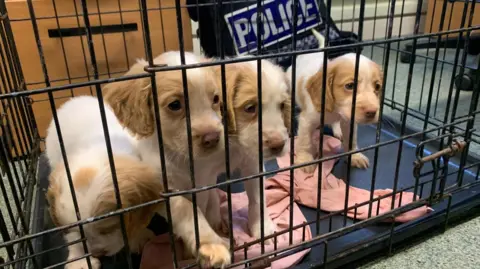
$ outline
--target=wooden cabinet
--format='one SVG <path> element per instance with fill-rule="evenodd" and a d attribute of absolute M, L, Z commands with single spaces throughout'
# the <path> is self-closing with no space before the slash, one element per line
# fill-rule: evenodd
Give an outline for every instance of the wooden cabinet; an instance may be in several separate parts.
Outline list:
<path fill-rule="evenodd" d="M 51 86 L 63 85 L 94 80 L 93 67 L 85 33 L 82 4 L 80 0 L 33 0 L 33 4 L 39 33 L 49 81 Z M 122 75 L 137 58 L 145 58 L 145 48 L 141 14 L 138 1 L 130 0 L 87 0 L 87 5 L 90 23 L 92 27 L 93 41 L 99 78 L 117 77 Z M 29 12 L 27 2 L 24 0 L 6 1 L 8 14 L 11 20 L 11 24 L 24 76 L 29 90 L 46 87 L 45 79 Z M 165 51 L 179 49 L 177 19 L 175 4 L 175 0 L 147 0 L 150 32 L 153 54 L 157 55 Z M 45 137 L 45 131 L 51 119 L 52 115 L 47 94 L 33 95 L 33 109 L 41 137 Z M 57 107 L 74 95 L 95 94 L 95 87 L 84 87 L 54 93 L 55 101 Z M 184 32 L 185 50 L 192 50 L 192 41 L 190 21 L 186 8 L 182 8 L 181 16 Z"/>
<path fill-rule="evenodd" d="M 448 1 L 444 20 L 444 25 L 441 31 L 454 30 L 462 28 L 461 24 L 465 2 L 466 1 L 459 1 L 452 3 Z M 424 32 L 427 33 L 434 33 L 438 32 L 441 19 L 442 15 L 444 0 L 429 0 Z M 480 3 L 476 3 L 473 20 L 472 21 L 472 26 L 479 25 L 480 23 Z M 470 17 L 471 7 L 472 3 L 470 1 L 467 11 L 466 20 L 464 25 L 467 27 Z M 449 35 L 449 37 L 458 36 L 458 33 Z"/>

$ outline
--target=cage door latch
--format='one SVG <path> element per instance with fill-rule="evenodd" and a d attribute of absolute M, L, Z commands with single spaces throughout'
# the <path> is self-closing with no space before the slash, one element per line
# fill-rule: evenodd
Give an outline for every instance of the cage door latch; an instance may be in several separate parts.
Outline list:
<path fill-rule="evenodd" d="M 414 162 L 414 168 L 413 173 L 415 177 L 420 177 L 420 173 L 421 169 L 426 162 L 430 162 L 435 160 L 444 156 L 447 156 L 451 157 L 455 155 L 460 152 L 462 152 L 466 145 L 466 141 L 460 141 L 454 140 L 451 145 L 450 145 L 442 150 L 439 151 L 427 156 L 420 158 L 415 161 Z"/>

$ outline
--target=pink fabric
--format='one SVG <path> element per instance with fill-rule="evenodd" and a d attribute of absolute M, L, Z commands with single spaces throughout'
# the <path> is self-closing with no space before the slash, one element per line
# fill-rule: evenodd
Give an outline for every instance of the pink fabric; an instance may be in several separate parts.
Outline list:
<path fill-rule="evenodd" d="M 321 201 L 320 206 L 321 210 L 331 212 L 339 211 L 344 209 L 346 190 L 346 186 L 345 182 L 335 177 L 331 172 L 334 166 L 335 160 L 323 162 L 321 194 Z M 313 174 L 307 174 L 299 169 L 294 170 L 294 200 L 298 203 L 313 208 L 317 208 L 318 172 L 318 166 Z M 350 186 L 349 193 L 348 207 L 365 202 L 370 200 L 370 191 Z M 423 206 L 397 216 L 394 221 L 401 222 L 407 222 L 424 215 L 433 209 Z M 277 174 L 270 179 L 268 185 L 281 186 L 286 190 L 290 190 L 290 171 L 285 171 Z M 328 136 L 324 136 L 324 152 L 323 156 L 333 155 L 342 143 L 338 139 Z M 391 210 L 392 196 L 380 199 L 380 203 L 376 202 L 372 204 L 372 216 L 377 216 L 377 206 L 380 205 L 378 213 L 381 215 Z M 360 220 L 367 219 L 369 206 L 368 204 L 357 208 L 356 218 Z M 287 154 L 277 159 L 278 164 L 280 168 L 290 167 L 290 156 Z M 402 206 L 412 202 L 414 194 L 410 192 L 403 192 L 401 202 Z M 374 190 L 374 198 L 392 193 L 392 189 L 386 189 L 382 190 Z M 395 208 L 399 207 L 400 199 L 400 193 L 395 195 Z M 349 217 L 354 218 L 355 212 L 353 209 L 346 213 Z"/>
<path fill-rule="evenodd" d="M 142 253 L 142 257 L 140 265 L 140 269 L 152 269 L 173 268 L 173 261 L 171 251 L 170 243 L 168 234 L 162 234 L 152 239 L 145 245 Z M 182 242 L 179 240 L 177 240 L 175 245 L 176 249 L 178 265 L 180 267 L 184 267 L 195 262 L 195 259 L 192 258 L 185 255 L 185 251 Z"/>
<path fill-rule="evenodd" d="M 266 191 L 265 191 L 267 207 L 270 216 L 277 227 L 277 232 L 289 229 L 290 204 L 289 203 L 289 192 L 282 188 L 266 184 Z M 248 198 L 245 192 L 244 193 L 232 194 L 232 212 L 233 232 L 236 245 L 241 247 L 243 244 L 256 240 L 249 235 L 248 220 Z M 277 269 L 290 267 L 294 265 L 304 257 L 310 250 L 306 250 L 272 262 L 268 268 Z M 221 211 L 224 228 L 228 227 L 228 211 L 227 194 L 219 190 L 221 205 Z M 307 221 L 297 205 L 293 203 L 293 226 L 299 225 Z M 277 236 L 277 249 L 281 249 L 289 246 L 289 233 L 285 233 Z M 259 243 L 248 248 L 247 255 L 247 259 L 253 258 L 261 255 L 261 247 Z M 302 241 L 303 229 L 297 229 L 293 231 L 293 244 L 298 243 Z M 240 261 L 245 259 L 244 250 L 235 251 L 235 262 Z M 265 245 L 265 254 L 274 251 L 274 243 Z M 312 236 L 310 229 L 307 225 L 305 232 L 305 240 L 310 240 Z M 244 268 L 243 265 L 238 268 Z"/>
<path fill-rule="evenodd" d="M 289 225 L 290 206 L 289 201 L 289 192 L 280 186 L 275 186 L 267 183 L 265 194 L 268 212 L 273 221 L 277 226 L 276 232 L 288 229 Z M 170 255 L 164 255 L 171 252 L 168 235 L 160 235 L 146 244 L 143 251 L 140 269 L 148 269 L 173 268 L 173 261 Z M 241 246 L 255 239 L 249 236 L 248 219 L 248 198 L 245 192 L 242 193 L 232 194 L 232 217 L 234 238 L 237 246 Z M 291 267 L 301 260 L 310 250 L 305 250 L 272 262 L 267 268 L 278 269 Z M 219 190 L 222 217 L 224 230 L 228 230 L 228 211 L 227 194 Z M 180 254 L 178 258 L 181 262 L 180 265 L 183 266 L 193 263 L 195 259 L 190 259 L 184 255 L 184 250 L 181 242 L 176 242 L 177 250 Z M 293 208 L 294 213 L 293 226 L 299 225 L 307 221 L 297 205 L 294 203 Z M 247 259 L 260 256 L 261 254 L 261 247 L 259 243 L 248 247 L 247 255 Z M 281 249 L 289 246 L 289 234 L 285 233 L 277 236 L 277 249 Z M 293 244 L 303 241 L 303 229 L 297 229 L 293 231 Z M 235 262 L 245 260 L 244 248 L 235 252 Z M 265 254 L 274 251 L 274 243 L 265 245 Z M 305 240 L 310 240 L 312 236 L 310 229 L 307 225 L 305 232 Z M 255 265 L 262 263 L 262 261 L 257 261 Z M 244 266 L 240 266 L 237 268 L 244 268 Z"/>
<path fill-rule="evenodd" d="M 265 182 L 266 189 L 265 193 L 268 211 L 276 226 L 278 232 L 289 228 L 289 213 L 291 209 L 289 203 L 290 195 L 290 171 L 285 171 L 277 174 Z M 332 212 L 343 210 L 346 192 L 346 184 L 331 173 L 335 160 L 323 162 L 322 183 L 321 210 Z M 168 235 L 160 235 L 146 244 L 144 249 L 140 269 L 149 269 L 172 268 L 171 249 L 169 244 Z M 307 174 L 298 169 L 294 171 L 294 199 L 297 203 L 313 208 L 317 207 L 318 173 L 318 167 L 313 174 Z M 248 214 L 248 199 L 245 193 L 232 194 L 232 215 L 234 236 L 236 245 L 240 246 L 253 240 L 249 235 L 247 222 Z M 272 262 L 268 268 L 277 269 L 291 267 L 302 259 L 310 250 L 306 250 Z M 350 187 L 349 194 L 348 207 L 370 200 L 370 192 L 356 187 Z M 400 214 L 394 219 L 398 222 L 406 222 L 427 214 L 431 209 L 425 206 Z M 372 216 L 376 216 L 378 204 L 379 215 L 390 211 L 392 196 L 381 199 L 372 205 Z M 324 156 L 334 154 L 341 144 L 338 139 L 328 136 L 324 136 Z M 225 231 L 228 223 L 227 196 L 225 192 L 219 190 L 222 218 Z M 177 246 L 178 259 L 181 267 L 193 263 L 195 260 L 185 256 L 181 242 L 176 242 Z M 306 221 L 298 206 L 294 203 L 294 226 Z M 288 246 L 288 233 L 277 236 L 277 242 L 278 250 Z M 368 218 L 368 204 L 357 209 L 356 218 L 360 220 Z M 247 259 L 260 255 L 260 244 L 248 247 Z M 288 167 L 290 163 L 289 154 L 276 159 L 280 168 Z M 402 192 L 402 206 L 413 201 L 413 192 Z M 293 232 L 294 244 L 302 240 L 302 229 L 298 229 Z M 374 198 L 392 193 L 390 189 L 374 190 Z M 235 252 L 235 263 L 244 259 L 244 249 Z M 310 240 L 312 236 L 308 225 L 305 231 L 305 240 Z M 274 245 L 265 245 L 266 253 L 273 251 Z M 400 193 L 395 196 L 395 207 L 399 206 Z M 354 209 L 347 213 L 348 217 L 354 218 Z M 314 135 L 314 141 L 318 142 L 318 134 Z"/>

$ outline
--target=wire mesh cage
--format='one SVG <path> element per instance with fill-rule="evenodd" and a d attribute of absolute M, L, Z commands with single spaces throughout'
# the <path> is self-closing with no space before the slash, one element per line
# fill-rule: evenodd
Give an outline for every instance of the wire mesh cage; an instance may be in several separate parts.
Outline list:
<path fill-rule="evenodd" d="M 479 141 L 477 113 L 479 86 L 478 1 L 430 0 L 325 0 L 142 0 L 0 1 L 0 6 L 0 113 L 0 161 L 2 177 L 0 207 L 0 267 L 5 268 L 112 268 L 273 267 L 278 268 L 343 267 L 374 253 L 392 253 L 395 246 L 436 226 L 446 229 L 450 220 L 460 218 L 479 205 Z M 98 133 L 102 134 L 101 152 L 109 184 L 110 210 L 84 215 L 86 209 L 107 198 L 81 195 L 74 162 L 79 160 L 65 139 L 90 135 L 94 130 L 82 130 L 82 119 L 98 109 Z M 150 190 L 138 191 L 140 203 L 129 200 L 123 185 L 125 164 L 119 163 L 116 133 L 109 116 L 110 107 L 123 127 L 136 134 L 131 145 L 139 148 L 141 166 L 131 176 L 139 187 L 146 179 L 141 176 L 152 167 L 156 178 L 149 183 L 162 185 L 162 193 Z M 72 205 L 54 206 L 61 194 L 50 196 L 57 168 L 47 156 L 49 125 L 55 127 L 61 173 L 67 179 L 63 190 Z M 197 132 L 208 123 L 198 105 L 205 98 L 197 96 L 197 82 L 205 92 L 212 91 L 213 107 L 222 127 L 212 138 L 212 130 Z M 312 160 L 298 163 L 301 130 L 315 132 L 317 154 Z M 318 78 L 317 95 L 309 92 L 312 104 L 301 106 L 306 79 L 298 75 L 313 69 Z M 65 116 L 59 109 L 65 104 L 82 96 L 95 96 L 95 107 L 80 107 Z M 109 90 L 123 87 L 125 97 L 144 92 L 148 99 L 122 111 L 132 99 L 115 102 L 121 93 Z M 162 109 L 185 110 L 175 126 L 169 117 Z M 110 240 L 116 251 L 95 248 L 94 240 Z M 205 233 L 211 230 L 223 240 L 213 247 Z M 311 109 L 313 130 L 306 130 L 303 116 Z M 289 129 L 281 140 L 269 135 L 278 128 Z M 133 130 L 132 124 L 142 124 L 145 111 L 151 126 Z M 148 229 L 148 236 L 132 242 L 132 234 Z M 197 140 L 206 152 L 222 144 L 215 154 L 198 153 Z M 105 186 L 86 183 L 91 195 Z M 163 98 L 165 92 L 175 90 L 180 99 Z M 248 87 L 250 97 L 231 94 Z M 366 86 L 376 90 L 367 97 L 364 93 Z M 271 104 L 288 95 L 277 108 Z M 95 156 L 84 161 L 97 166 Z M 111 219 L 115 225 L 100 229 Z M 359 120 L 362 115 L 371 115 L 368 121 Z M 307 167 L 315 167 L 314 172 L 305 173 Z M 331 90 L 339 83 L 342 91 Z"/>

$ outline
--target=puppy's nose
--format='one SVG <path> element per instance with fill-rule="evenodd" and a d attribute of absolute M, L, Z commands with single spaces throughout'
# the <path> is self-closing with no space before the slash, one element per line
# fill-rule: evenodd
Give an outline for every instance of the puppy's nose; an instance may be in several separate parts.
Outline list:
<path fill-rule="evenodd" d="M 286 141 L 280 138 L 270 138 L 272 139 L 267 139 L 265 142 L 267 147 L 275 154 L 280 153 L 283 149 Z"/>
<path fill-rule="evenodd" d="M 375 118 L 377 112 L 375 111 L 377 110 L 372 110 L 374 111 L 367 111 L 365 114 L 365 115 L 368 119 L 372 119 Z"/>
<path fill-rule="evenodd" d="M 218 143 L 220 139 L 220 132 L 209 132 L 202 137 L 202 146 L 205 148 L 210 148 L 215 147 Z"/>

